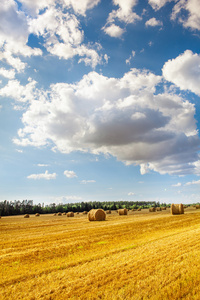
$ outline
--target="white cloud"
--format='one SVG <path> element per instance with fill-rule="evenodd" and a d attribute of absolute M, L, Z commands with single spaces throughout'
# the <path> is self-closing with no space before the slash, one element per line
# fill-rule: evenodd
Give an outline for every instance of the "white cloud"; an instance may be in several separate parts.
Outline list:
<path fill-rule="evenodd" d="M 174 0 L 148 0 L 148 2 L 152 7 L 154 10 L 158 10 L 164 6 L 167 2 L 170 2 Z"/>
<path fill-rule="evenodd" d="M 129 191 L 128 196 L 132 196 L 136 194 L 132 192 L 130 192 Z"/>
<path fill-rule="evenodd" d="M 32 174 L 26 177 L 29 179 L 33 179 L 36 180 L 43 179 L 47 180 L 56 179 L 57 174 L 55 173 L 51 173 L 53 174 L 48 173 L 47 169 L 45 172 L 45 173 L 36 174 Z"/>
<path fill-rule="evenodd" d="M 145 22 L 147 23 L 144 24 L 148 27 L 149 25 L 150 27 L 161 26 L 163 25 L 162 21 L 160 21 L 153 17 L 154 18 L 152 18 Z"/>
<path fill-rule="evenodd" d="M 72 178 L 77 177 L 76 173 L 73 171 L 66 170 L 65 169 L 64 174 L 67 178 Z"/>
<path fill-rule="evenodd" d="M 39 14 L 40 11 L 44 9 L 49 7 L 50 5 L 54 4 L 55 0 L 23 0 L 19 0 L 19 1 L 22 5 L 23 9 L 28 12 L 31 16 L 35 16 L 35 15 Z"/>
<path fill-rule="evenodd" d="M 42 50 L 35 48 L 33 49 L 27 45 L 29 33 L 29 29 L 26 16 L 24 12 L 18 10 L 17 3 L 13 0 L 6 1 L 2 1 L 0 8 L 0 18 L 1 22 L 0 33 L 0 60 L 6 61 L 6 63 L 10 65 L 14 68 L 19 72 L 23 71 L 26 65 L 27 64 L 23 63 L 19 57 L 14 57 L 17 55 L 21 55 L 26 57 L 33 55 L 42 55 Z"/>
<path fill-rule="evenodd" d="M 200 57 L 197 53 L 193 54 L 193 52 L 189 50 L 186 50 L 185 52 L 174 59 L 170 60 L 164 64 L 162 71 L 165 79 L 173 83 L 177 86 L 182 90 L 189 90 L 196 94 L 200 96 L 200 83 L 199 85 L 200 79 Z"/>
<path fill-rule="evenodd" d="M 2 76 L 6 78 L 13 79 L 15 76 L 15 70 L 12 69 L 8 70 L 4 68 L 0 68 L 0 76 Z"/>
<path fill-rule="evenodd" d="M 117 38 L 121 37 L 125 30 L 118 26 L 114 24 L 109 25 L 111 26 L 104 27 L 102 28 L 106 34 L 112 37 L 116 37 Z"/>
<path fill-rule="evenodd" d="M 94 68 L 102 62 L 102 57 L 97 53 L 102 47 L 98 44 L 89 44 L 87 45 L 83 44 L 84 37 L 84 33 L 80 28 L 80 24 L 76 16 L 62 11 L 60 8 L 51 7 L 42 14 L 38 15 L 38 17 L 29 21 L 30 31 L 36 35 L 44 37 L 44 45 L 48 52 L 60 58 L 68 60 L 76 56 L 80 57 L 79 62 L 83 61 L 86 65 L 90 65 Z"/>
<path fill-rule="evenodd" d="M 179 183 L 172 185 L 174 187 L 179 187 L 183 185 L 179 182 Z"/>
<path fill-rule="evenodd" d="M 86 11 L 95 7 L 101 0 L 64 0 L 65 5 L 69 6 L 71 5 L 76 13 L 83 15 L 85 15 Z"/>
<path fill-rule="evenodd" d="M 35 89 L 36 81 L 35 81 L 30 78 L 28 79 L 29 83 L 26 84 L 28 85 L 22 86 L 18 80 L 9 80 L 7 84 L 1 89 L 0 90 L 0 96 L 7 97 L 9 97 L 17 101 L 22 102 L 26 102 L 35 99 Z"/>
<path fill-rule="evenodd" d="M 119 21 L 124 23 L 127 24 L 134 23 L 137 21 L 143 19 L 131 10 L 135 7 L 138 1 L 136 0 L 113 0 L 113 4 L 120 7 L 116 10 L 112 10 L 107 19 L 106 25 L 102 28 L 106 34 L 110 35 L 112 37 L 121 37 L 125 30 L 118 25 L 114 24 Z"/>
<path fill-rule="evenodd" d="M 135 55 L 135 51 L 132 51 L 132 52 L 128 59 L 126 59 L 126 64 L 130 64 L 131 60 Z"/>
<path fill-rule="evenodd" d="M 74 195 L 65 195 L 67 196 L 63 196 L 51 197 L 50 203 L 57 203 L 57 204 L 61 203 L 65 204 L 63 203 L 71 203 L 80 202 L 82 199 L 82 197 Z"/>
<path fill-rule="evenodd" d="M 189 28 L 193 30 L 200 30 L 200 4 L 199 0 L 180 0 L 176 1 L 172 0 L 149 0 L 148 2 L 152 7 L 154 10 L 158 10 L 162 8 L 166 3 L 171 2 L 175 2 L 175 4 L 172 10 L 171 19 L 174 20 L 178 19 L 178 22 L 182 24 L 185 28 Z"/>
<path fill-rule="evenodd" d="M 13 140 L 18 145 L 23 146 L 32 145 L 38 147 L 52 145 L 52 150 L 66 153 L 77 151 L 90 152 L 97 155 L 101 153 L 114 156 L 128 164 L 140 165 L 142 175 L 152 170 L 162 174 L 166 173 L 180 175 L 197 173 L 199 157 L 197 153 L 200 143 L 196 129 L 195 108 L 193 104 L 172 93 L 156 94 L 156 85 L 160 83 L 162 78 L 144 70 L 133 69 L 121 78 L 109 78 L 94 72 L 84 75 L 80 81 L 74 84 L 61 83 L 55 84 L 46 92 L 35 92 L 38 96 L 37 100 L 32 100 L 22 118 L 24 126 L 18 132 L 18 137 Z"/>
<path fill-rule="evenodd" d="M 23 150 L 19 149 L 17 149 L 15 150 L 19 153 L 23 153 Z"/>
<path fill-rule="evenodd" d="M 196 181 L 188 182 L 184 185 L 188 186 L 191 185 L 200 185 L 200 180 Z"/>
<path fill-rule="evenodd" d="M 82 184 L 95 183 L 97 181 L 93 180 L 83 180 L 79 182 Z"/>
<path fill-rule="evenodd" d="M 50 165 L 46 164 L 37 164 L 37 166 L 42 167 L 48 167 Z"/>
<path fill-rule="evenodd" d="M 200 1 L 198 0 L 191 0 L 189 1 L 185 0 L 181 0 L 183 1 L 178 1 L 174 7 L 173 6 L 172 17 L 171 15 L 172 20 L 175 20 L 177 18 L 180 23 L 182 23 L 185 28 L 190 28 L 194 30 L 200 30 Z"/>

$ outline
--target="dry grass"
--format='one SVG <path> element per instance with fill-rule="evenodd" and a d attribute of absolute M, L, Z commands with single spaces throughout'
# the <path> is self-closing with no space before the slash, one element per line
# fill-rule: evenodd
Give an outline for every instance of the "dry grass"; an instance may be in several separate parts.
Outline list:
<path fill-rule="evenodd" d="M 57 216 L 52 219 L 52 215 L 42 215 L 38 218 L 25 219 L 20 216 L 4 217 L 0 219 L 0 300 L 29 299 L 45 299 L 62 300 L 66 299 L 81 300 L 91 299 L 130 300 L 160 300 L 177 299 L 196 300 L 200 299 L 199 283 L 200 279 L 200 258 L 199 254 L 200 244 L 200 211 L 195 208 L 188 208 L 184 215 L 171 215 L 169 209 L 151 214 L 146 210 L 130 212 L 124 219 L 116 214 L 107 215 L 107 220 L 103 222 L 89 222 L 86 215 L 79 215 L 72 218 L 61 218 Z"/>

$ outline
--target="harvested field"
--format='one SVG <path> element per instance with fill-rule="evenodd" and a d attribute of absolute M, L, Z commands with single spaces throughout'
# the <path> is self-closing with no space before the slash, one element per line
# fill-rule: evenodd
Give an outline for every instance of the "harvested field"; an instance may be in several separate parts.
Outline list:
<path fill-rule="evenodd" d="M 0 300 L 25 299 L 87 299 L 136 300 L 149 299 L 153 300 L 184 299 L 200 299 L 199 279 L 200 275 L 200 258 L 199 254 L 200 244 L 200 211 L 196 208 L 188 208 L 184 215 L 171 215 L 169 210 L 152 213 L 146 210 L 130 212 L 127 216 L 121 217 L 115 213 L 109 214 L 104 222 L 89 222 L 87 216 L 82 214 L 76 215 L 72 218 L 62 218 L 50 215 L 41 215 L 39 219 L 31 216 L 27 220 L 21 216 L 4 217 L 0 219 Z"/>

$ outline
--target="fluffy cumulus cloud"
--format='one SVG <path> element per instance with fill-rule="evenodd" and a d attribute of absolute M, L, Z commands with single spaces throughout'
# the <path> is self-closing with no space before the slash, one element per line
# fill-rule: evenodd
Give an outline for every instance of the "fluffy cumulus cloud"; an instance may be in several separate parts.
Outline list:
<path fill-rule="evenodd" d="M 189 50 L 186 50 L 185 52 L 174 59 L 170 60 L 166 62 L 162 69 L 164 78 L 169 81 L 173 83 L 177 86 L 182 90 L 188 90 L 200 96 L 200 83 L 199 85 L 200 79 L 200 55 Z"/>
<path fill-rule="evenodd" d="M 144 70 L 133 69 L 120 78 L 109 78 L 92 71 L 83 77 L 80 81 L 74 84 L 61 83 L 53 84 L 49 91 L 37 93 L 39 98 L 32 100 L 22 118 L 24 126 L 18 132 L 18 136 L 13 140 L 17 145 L 24 146 L 28 145 L 39 146 L 50 145 L 53 151 L 59 151 L 63 153 L 69 153 L 73 151 L 81 151 L 96 154 L 102 153 L 112 155 L 128 164 L 140 165 L 142 175 L 152 170 L 161 173 L 180 174 L 196 173 L 199 158 L 197 154 L 200 144 L 196 129 L 195 109 L 193 104 L 172 93 L 156 94 L 156 86 L 161 82 L 162 78 Z"/>
<path fill-rule="evenodd" d="M 120 27 L 120 26 L 113 24 L 111 24 L 111 25 L 103 27 L 104 32 L 108 35 L 112 37 L 116 37 L 117 38 L 121 37 L 125 30 Z"/>
<path fill-rule="evenodd" d="M 45 9 L 54 4 L 55 0 L 33 0 L 35 1 L 29 0 L 19 0 L 19 1 L 22 5 L 23 10 L 27 12 L 29 15 L 34 16 L 35 16 L 40 13 L 41 10 Z"/>
<path fill-rule="evenodd" d="M 33 179 L 36 180 L 43 179 L 47 180 L 56 179 L 57 174 L 55 173 L 48 173 L 47 169 L 45 172 L 45 173 L 36 174 L 32 174 L 26 177 L 29 179 Z"/>
<path fill-rule="evenodd" d="M 189 28 L 193 30 L 200 30 L 200 1 L 198 0 L 189 0 L 191 1 L 186 0 L 182 0 L 177 2 L 173 9 L 172 15 L 171 17 L 173 20 L 178 19 L 179 22 L 182 23 L 185 28 Z"/>
<path fill-rule="evenodd" d="M 176 1 L 172 0 L 149 0 L 148 2 L 152 7 L 156 11 L 160 9 L 165 5 L 170 2 L 175 2 L 175 3 L 172 10 L 171 17 L 172 20 L 178 20 L 178 22 L 182 24 L 185 28 L 189 28 L 193 30 L 200 30 L 200 1 L 198 0 L 180 0 Z"/>
<path fill-rule="evenodd" d="M 167 2 L 170 2 L 174 0 L 148 0 L 148 2 L 152 7 L 154 10 L 158 10 L 164 6 Z"/>
<path fill-rule="evenodd" d="M 47 51 L 60 59 L 70 59 L 76 56 L 79 58 L 79 63 L 82 62 L 95 68 L 97 64 L 101 64 L 104 60 L 102 55 L 99 55 L 100 45 L 96 43 L 83 44 L 84 34 L 77 17 L 71 12 L 68 11 L 71 6 L 75 13 L 85 15 L 86 10 L 90 9 L 99 3 L 99 0 L 94 1 L 88 0 L 79 1 L 69 0 L 61 0 L 57 1 L 49 0 L 19 0 L 18 2 L 13 0 L 9 0 L 1 2 L 0 13 L 0 18 L 1 22 L 0 31 L 0 60 L 9 65 L 18 72 L 23 72 L 28 64 L 23 61 L 24 57 L 37 56 L 44 54 L 40 48 L 33 48 L 28 45 L 30 34 L 43 40 L 42 45 Z M 1 70 L 0 75 L 4 76 L 11 79 L 13 76 L 12 71 L 6 70 Z"/>
<path fill-rule="evenodd" d="M 24 12 L 18 10 L 17 3 L 13 0 L 6 1 L 2 1 L 0 8 L 0 18 L 1 22 L 0 31 L 0 60 L 4 61 L 10 65 L 14 68 L 19 72 L 23 71 L 26 65 L 26 64 L 22 62 L 19 56 L 23 56 L 28 57 L 32 55 L 41 55 L 42 51 L 36 48 L 32 48 L 27 45 L 29 33 L 29 29 L 28 25 L 27 18 Z"/>
<path fill-rule="evenodd" d="M 106 25 L 102 28 L 106 34 L 110 35 L 112 37 L 120 37 L 125 31 L 126 30 L 122 28 L 115 24 L 117 22 L 122 22 L 125 24 L 135 23 L 136 21 L 141 20 L 141 17 L 139 16 L 134 12 L 133 11 L 133 7 L 137 5 L 138 1 L 136 0 L 113 0 L 114 5 L 120 7 L 116 10 L 112 10 L 107 19 Z"/>
<path fill-rule="evenodd" d="M 43 37 L 44 41 L 43 45 L 47 50 L 50 53 L 62 59 L 70 59 L 76 56 L 80 57 L 79 62 L 83 62 L 87 65 L 91 65 L 94 69 L 98 63 L 99 65 L 102 61 L 102 57 L 97 53 L 101 48 L 100 44 L 87 45 L 83 44 L 84 34 L 80 27 L 80 24 L 76 16 L 72 14 L 67 12 L 63 12 L 62 8 L 57 8 L 52 6 L 43 13 L 34 18 L 29 21 L 30 31 L 34 34 L 39 37 Z"/>
<path fill-rule="evenodd" d="M 7 84 L 1 89 L 0 90 L 0 96 L 7 97 L 14 99 L 16 101 L 23 102 L 27 102 L 32 100 L 36 98 L 36 93 L 35 95 L 36 90 L 35 88 L 36 82 L 30 78 L 29 77 L 27 85 L 23 86 L 22 86 L 18 80 L 9 80 Z"/>
<path fill-rule="evenodd" d="M 144 24 L 148 27 L 149 25 L 150 27 L 161 26 L 163 25 L 162 21 L 160 21 L 153 17 L 154 18 L 152 18 L 145 22 L 147 23 Z"/>
<path fill-rule="evenodd" d="M 63 0 L 63 2 L 64 2 L 66 6 L 72 6 L 75 12 L 82 15 L 85 15 L 86 11 L 90 9 L 91 9 L 97 5 L 98 5 L 98 3 L 102 0 Z"/>
<path fill-rule="evenodd" d="M 9 79 L 13 79 L 15 76 L 15 70 L 13 69 L 8 70 L 4 68 L 0 68 L 0 75 L 4 77 Z"/>
<path fill-rule="evenodd" d="M 76 173 L 73 171 L 66 170 L 65 169 L 64 174 L 67 178 L 72 178 L 77 177 Z"/>

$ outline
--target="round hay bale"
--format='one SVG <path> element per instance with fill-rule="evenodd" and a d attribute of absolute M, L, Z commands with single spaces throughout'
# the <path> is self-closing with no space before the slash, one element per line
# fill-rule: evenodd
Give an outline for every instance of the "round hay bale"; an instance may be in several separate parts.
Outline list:
<path fill-rule="evenodd" d="M 62 216 L 62 213 L 60 212 L 57 213 L 58 216 Z"/>
<path fill-rule="evenodd" d="M 88 220 L 91 221 L 104 221 L 106 218 L 106 214 L 104 210 L 102 209 L 93 209 L 89 211 L 88 216 Z"/>
<path fill-rule="evenodd" d="M 141 208 L 138 208 L 137 211 L 141 211 Z"/>
<path fill-rule="evenodd" d="M 68 212 L 67 215 L 67 217 L 74 217 L 74 212 Z"/>
<path fill-rule="evenodd" d="M 29 214 L 25 214 L 24 217 L 25 218 L 29 218 Z"/>
<path fill-rule="evenodd" d="M 157 211 L 161 211 L 162 210 L 161 207 L 157 207 L 156 209 Z"/>
<path fill-rule="evenodd" d="M 155 212 L 156 210 L 156 208 L 154 207 L 150 207 L 149 210 L 149 212 Z"/>
<path fill-rule="evenodd" d="M 184 211 L 183 204 L 172 204 L 170 210 L 171 210 L 171 214 L 174 215 L 180 214 L 184 214 Z"/>
<path fill-rule="evenodd" d="M 200 205 L 196 205 L 196 209 L 200 209 Z"/>
<path fill-rule="evenodd" d="M 107 214 L 111 214 L 111 210 L 107 210 L 106 213 Z"/>
<path fill-rule="evenodd" d="M 77 216 L 79 213 L 80 212 L 76 212 Z"/>
<path fill-rule="evenodd" d="M 160 209 L 165 210 L 166 210 L 166 207 L 163 207 Z"/>
<path fill-rule="evenodd" d="M 136 209 L 132 209 L 132 211 L 136 211 Z"/>
<path fill-rule="evenodd" d="M 89 212 L 85 211 L 84 210 L 83 214 L 87 214 Z"/>
<path fill-rule="evenodd" d="M 119 209 L 118 212 L 119 215 L 127 215 L 128 214 L 128 210 L 125 208 L 123 209 Z"/>
<path fill-rule="evenodd" d="M 66 215 L 66 212 L 64 212 L 63 215 Z"/>
<path fill-rule="evenodd" d="M 53 216 L 56 216 L 58 214 L 54 213 Z"/>
<path fill-rule="evenodd" d="M 35 214 L 36 218 L 37 217 L 41 215 L 38 213 Z"/>

